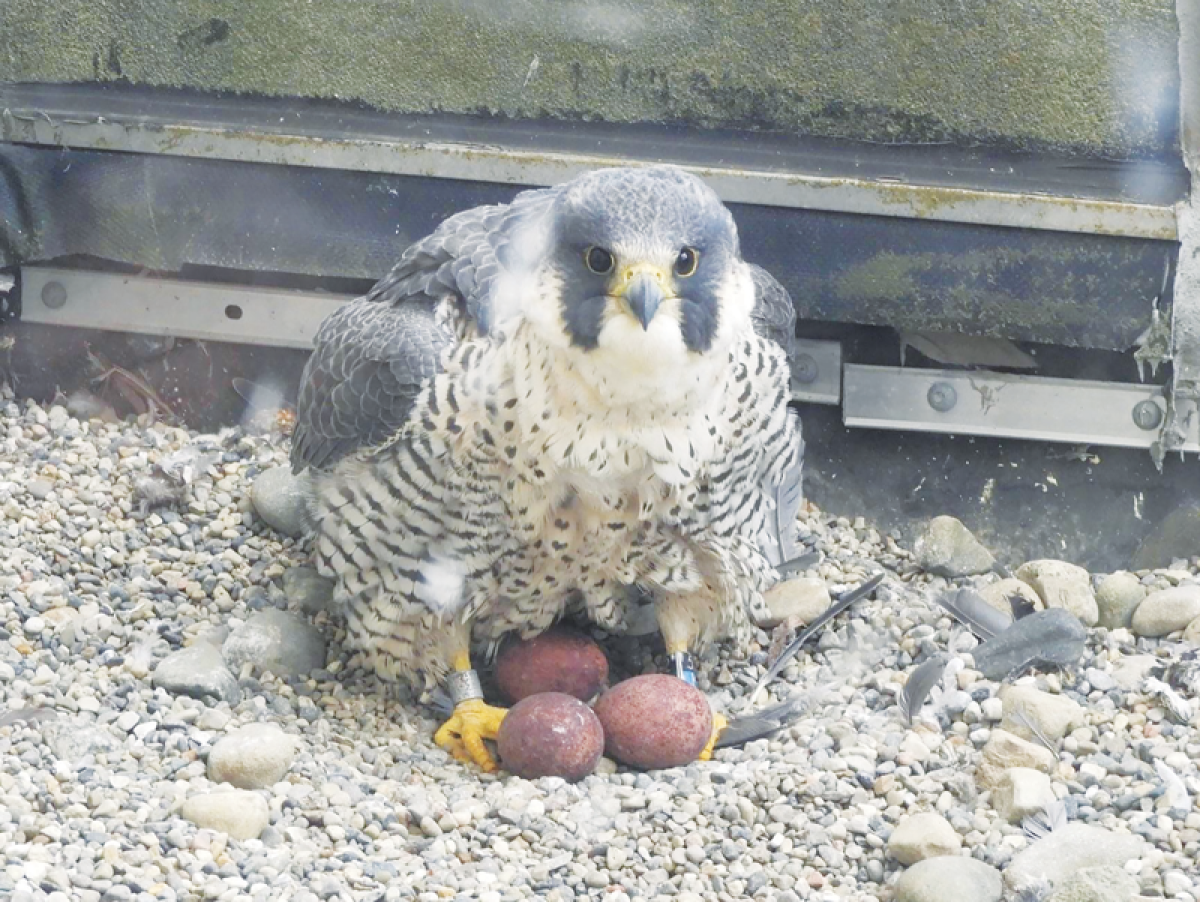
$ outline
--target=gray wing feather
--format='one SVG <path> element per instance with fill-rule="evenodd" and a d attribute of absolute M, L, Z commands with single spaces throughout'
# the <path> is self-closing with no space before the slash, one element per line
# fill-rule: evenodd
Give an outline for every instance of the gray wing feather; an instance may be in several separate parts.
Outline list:
<path fill-rule="evenodd" d="M 775 516 L 768 524 L 768 533 L 763 550 L 770 561 L 776 568 L 797 557 L 799 550 L 795 537 L 797 516 L 802 500 L 802 484 L 804 449 L 798 414 L 791 410 L 788 415 L 792 419 L 796 437 L 790 460 L 773 491 L 775 506 Z M 756 297 L 751 319 L 757 334 L 783 347 L 790 365 L 794 352 L 796 312 L 787 290 L 762 267 L 748 263 L 754 284 Z"/>
<path fill-rule="evenodd" d="M 796 315 L 794 304 L 785 288 L 763 268 L 754 264 L 748 264 L 755 285 L 756 301 L 751 315 L 756 333 L 775 342 L 785 349 L 789 363 L 794 355 Z"/>
<path fill-rule="evenodd" d="M 293 470 L 328 468 L 347 455 L 385 443 L 404 424 L 423 385 L 441 370 L 442 356 L 455 340 L 450 330 L 436 319 L 437 306 L 447 297 L 455 299 L 460 315 L 486 335 L 492 326 L 491 288 L 503 266 L 512 236 L 521 217 L 543 211 L 553 199 L 554 189 L 523 192 L 509 205 L 478 207 L 450 217 L 427 237 L 408 247 L 395 267 L 362 298 L 352 301 L 327 318 L 317 333 L 314 350 L 303 373 L 291 457 Z"/>
<path fill-rule="evenodd" d="M 437 323 L 430 303 L 417 300 L 397 307 L 363 298 L 345 305 L 324 321 L 317 334 L 315 351 L 307 363 L 302 380 L 291 452 L 293 470 L 322 469 L 361 449 L 382 444 L 403 425 L 424 383 L 439 371 L 441 355 L 454 339 L 449 331 Z"/>

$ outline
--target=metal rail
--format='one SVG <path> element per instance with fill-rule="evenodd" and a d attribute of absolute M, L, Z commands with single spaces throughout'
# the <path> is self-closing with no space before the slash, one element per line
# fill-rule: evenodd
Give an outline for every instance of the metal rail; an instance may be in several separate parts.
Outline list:
<path fill-rule="evenodd" d="M 645 158 L 581 152 L 549 152 L 528 147 L 413 139 L 409 136 L 345 136 L 307 133 L 301 128 L 163 120 L 146 115 L 88 116 L 34 107 L 11 107 L 0 110 L 0 140 L 44 146 L 120 151 L 535 186 L 557 184 L 587 170 L 611 165 L 645 165 Z M 1175 209 L 1169 205 L 1035 193 L 900 182 L 878 178 L 839 177 L 691 162 L 683 166 L 704 177 L 727 202 L 985 225 L 1168 240 L 1177 237 Z"/>

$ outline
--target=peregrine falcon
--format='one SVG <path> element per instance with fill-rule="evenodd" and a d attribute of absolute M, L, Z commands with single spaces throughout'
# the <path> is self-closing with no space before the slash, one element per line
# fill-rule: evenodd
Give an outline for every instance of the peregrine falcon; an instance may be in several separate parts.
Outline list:
<path fill-rule="evenodd" d="M 472 662 L 509 633 L 536 636 L 576 604 L 604 628 L 621 629 L 633 589 L 651 597 L 667 650 L 687 677 L 691 650 L 740 631 L 759 612 L 793 543 L 802 458 L 798 417 L 787 407 L 795 313 L 785 290 L 763 270 L 742 260 L 734 220 L 710 187 L 678 167 L 656 166 L 593 171 L 557 187 L 520 193 L 510 204 L 475 208 L 455 215 L 404 253 L 396 267 L 365 296 L 340 308 L 323 323 L 304 373 L 291 455 L 294 470 L 313 469 L 314 554 L 320 569 L 333 579 L 350 638 L 383 677 L 422 681 L 427 690 L 444 679 L 456 709 L 434 738 L 448 752 L 490 771 L 496 766 L 482 740 L 494 737 L 505 711 L 484 704 Z"/>

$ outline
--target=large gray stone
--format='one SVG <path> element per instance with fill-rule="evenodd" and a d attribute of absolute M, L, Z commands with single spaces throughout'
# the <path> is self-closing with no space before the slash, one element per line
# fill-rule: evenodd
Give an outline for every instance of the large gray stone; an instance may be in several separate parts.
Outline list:
<path fill-rule="evenodd" d="M 1099 614 L 1098 625 L 1108 629 L 1129 628 L 1134 611 L 1145 597 L 1147 590 L 1135 575 L 1127 571 L 1119 571 L 1107 575 L 1101 580 L 1096 590 L 1096 598 Z"/>
<path fill-rule="evenodd" d="M 1104 865 L 1121 866 L 1143 854 L 1144 842 L 1133 834 L 1111 832 L 1099 826 L 1079 823 L 1070 823 L 1038 840 L 1016 855 L 1009 864 L 1004 873 L 1005 882 L 1013 890 L 1018 892 L 1047 880 L 1056 887 L 1081 870 Z"/>
<path fill-rule="evenodd" d="M 289 466 L 284 465 L 264 471 L 253 482 L 250 494 L 255 513 L 276 531 L 292 537 L 302 537 L 310 528 L 308 507 L 310 490 L 307 478 L 293 474 Z"/>
<path fill-rule="evenodd" d="M 986 902 L 1000 902 L 1003 890 L 1002 876 L 997 869 L 977 859 L 959 855 L 927 858 L 908 868 L 900 877 L 894 887 L 894 902 Z"/>
<path fill-rule="evenodd" d="M 961 521 L 951 516 L 939 516 L 932 519 L 914 544 L 913 551 L 918 564 L 927 571 L 952 578 L 989 572 L 994 566 L 995 558 L 974 536 Z"/>
<path fill-rule="evenodd" d="M 1091 627 L 1097 624 L 1099 617 L 1097 602 L 1092 588 L 1088 571 L 1081 567 L 1062 561 L 1050 559 L 1028 561 L 1016 570 L 1016 577 L 1029 584 L 1038 594 L 1049 608 L 1062 608 L 1071 612 L 1086 626 Z"/>
<path fill-rule="evenodd" d="M 298 616 L 278 609 L 270 609 L 256 613 L 227 637 L 221 650 L 229 666 L 239 673 L 245 664 L 250 663 L 259 671 L 269 671 L 278 676 L 299 676 L 323 667 L 326 662 L 326 643 L 320 631 Z"/>
<path fill-rule="evenodd" d="M 906 866 L 928 858 L 939 856 L 958 855 L 962 846 L 962 838 L 944 817 L 934 812 L 921 812 L 905 818 L 897 824 L 889 839 L 887 849 L 889 854 Z"/>
<path fill-rule="evenodd" d="M 247 725 L 226 735 L 217 741 L 209 752 L 207 767 L 209 779 L 217 783 L 228 783 L 238 788 L 250 790 L 267 788 L 282 779 L 292 764 L 299 744 L 299 737 L 286 733 L 275 724 L 256 723 Z"/>
<path fill-rule="evenodd" d="M 1133 613 L 1131 623 L 1133 631 L 1138 635 L 1146 637 L 1159 637 L 1184 628 L 1193 620 L 1200 617 L 1200 585 L 1182 585 L 1153 592 L 1146 596 Z"/>
<path fill-rule="evenodd" d="M 1055 887 L 1054 891 L 1045 902 L 1131 902 L 1137 895 L 1140 889 L 1138 880 L 1120 867 L 1113 865 L 1085 868 L 1068 877 Z"/>
<path fill-rule="evenodd" d="M 191 646 L 172 653 L 163 658 L 155 668 L 152 679 L 152 684 L 176 695 L 185 695 L 196 698 L 214 698 L 236 704 L 240 699 L 241 695 L 236 678 L 227 666 L 218 647 L 208 642 L 199 641 Z"/>
<path fill-rule="evenodd" d="M 265 798 L 257 793 L 237 789 L 195 796 L 186 800 L 180 810 L 181 816 L 200 827 L 227 833 L 231 839 L 242 840 L 257 838 L 269 823 L 269 807 Z"/>

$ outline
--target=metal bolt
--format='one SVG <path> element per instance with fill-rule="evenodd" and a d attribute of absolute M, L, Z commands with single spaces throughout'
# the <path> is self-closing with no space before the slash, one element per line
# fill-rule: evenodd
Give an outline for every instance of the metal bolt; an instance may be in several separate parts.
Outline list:
<path fill-rule="evenodd" d="M 928 389 L 927 400 L 930 407 L 939 412 L 947 412 L 953 409 L 957 402 L 957 392 L 951 384 L 944 382 L 936 382 Z"/>
<path fill-rule="evenodd" d="M 41 293 L 41 299 L 45 306 L 51 309 L 58 309 L 64 306 L 67 301 L 68 295 L 65 287 L 61 282 L 55 281 L 49 281 L 43 287 Z"/>
<path fill-rule="evenodd" d="M 819 368 L 817 362 L 814 357 L 809 354 L 801 354 L 795 360 L 793 364 L 793 372 L 796 382 L 803 384 L 811 384 L 817 380 L 819 373 Z"/>
<path fill-rule="evenodd" d="M 1163 423 L 1163 411 L 1157 403 L 1149 398 L 1136 403 L 1132 411 L 1132 418 L 1136 425 L 1143 430 L 1150 431 L 1158 428 Z"/>

